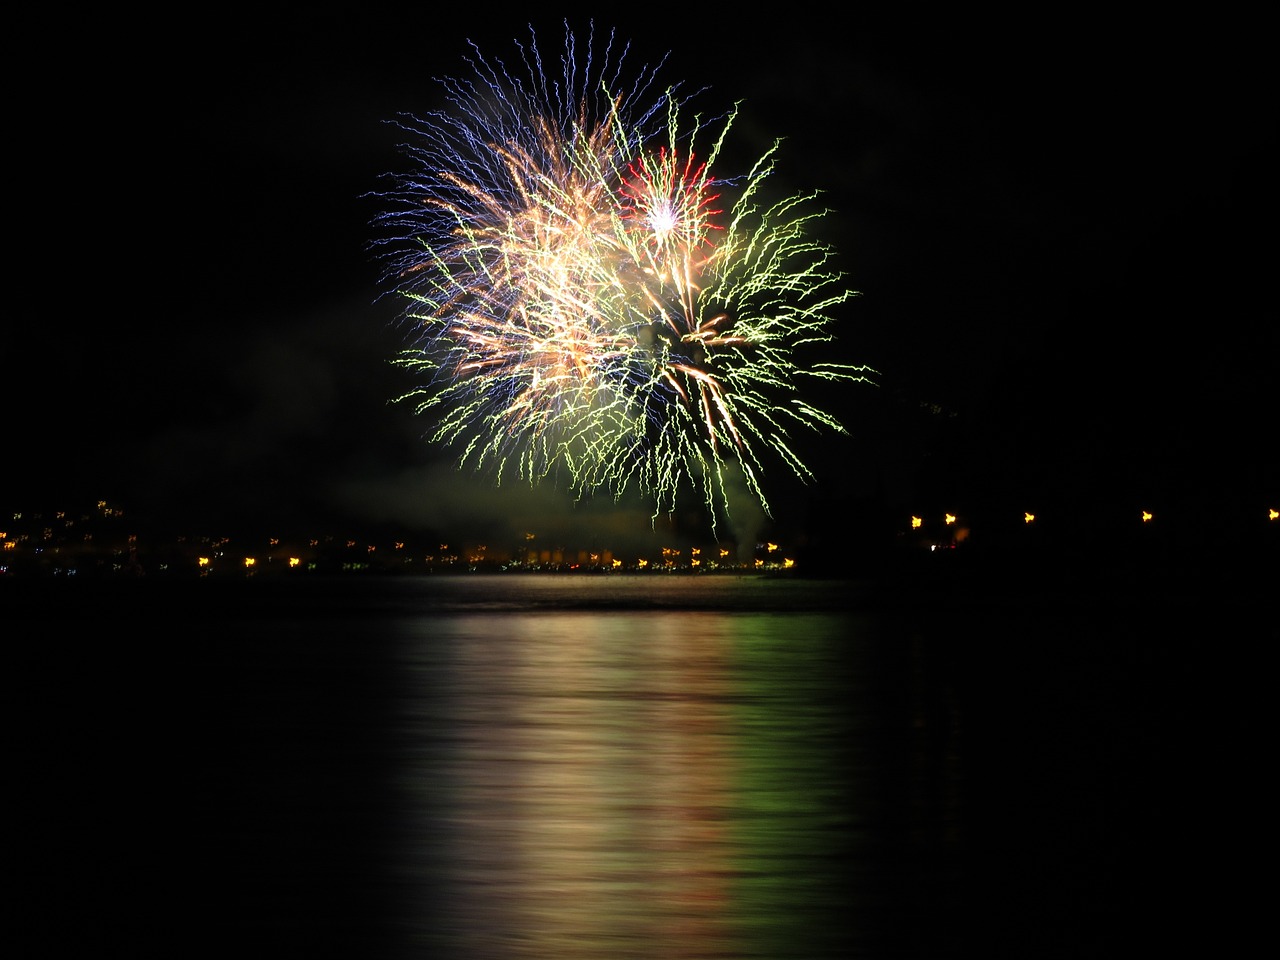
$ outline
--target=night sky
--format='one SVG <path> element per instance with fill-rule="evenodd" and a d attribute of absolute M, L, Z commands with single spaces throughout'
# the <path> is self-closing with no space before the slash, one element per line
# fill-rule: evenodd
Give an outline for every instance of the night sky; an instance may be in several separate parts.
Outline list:
<path fill-rule="evenodd" d="M 750 17 L 618 9 L 616 31 L 633 42 L 633 66 L 668 58 L 663 77 L 709 87 L 706 103 L 743 103 L 729 149 L 754 156 L 781 136 L 780 175 L 797 191 L 820 187 L 834 213 L 825 224 L 858 298 L 839 309 L 838 357 L 879 370 L 877 386 L 849 386 L 820 399 L 839 412 L 851 435 L 808 440 L 817 481 L 804 487 L 776 469 L 766 477 L 780 527 L 799 537 L 844 530 L 864 503 L 909 509 L 1118 516 L 1150 503 L 1189 518 L 1222 508 L 1244 515 L 1280 498 L 1275 391 L 1278 350 L 1274 304 L 1276 121 L 1262 24 L 1221 13 L 1216 21 L 1127 23 L 1073 7 L 1068 21 L 925 14 L 867 19 L 855 8 L 834 22 L 799 3 Z M 469 38 L 489 57 L 508 56 L 528 34 L 529 10 L 477 6 L 473 23 L 429 5 L 373 6 L 335 13 L 228 11 L 178 24 L 101 14 L 32 14 L 11 33 L 33 65 L 10 81 L 10 309 L 2 330 L 4 507 L 49 509 L 107 499 L 170 524 L 391 522 L 486 536 L 538 522 L 622 532 L 648 522 L 642 504 L 573 506 L 563 494 L 510 484 L 495 492 L 422 442 L 425 423 L 389 400 L 411 384 L 388 362 L 401 342 L 370 245 L 380 174 L 405 169 L 392 119 L 438 106 L 436 76 L 465 74 Z M 533 21 L 545 56 L 560 54 L 564 30 L 559 14 Z"/>

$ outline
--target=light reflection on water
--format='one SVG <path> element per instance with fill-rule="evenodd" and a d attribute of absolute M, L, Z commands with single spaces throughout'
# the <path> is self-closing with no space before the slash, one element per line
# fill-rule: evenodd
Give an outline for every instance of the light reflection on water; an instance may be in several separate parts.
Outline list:
<path fill-rule="evenodd" d="M 874 812 L 869 769 L 858 770 L 858 725 L 867 719 L 867 676 L 856 669 L 856 619 L 826 612 L 628 611 L 445 616 L 402 622 L 400 650 L 410 677 L 400 715 L 405 844 L 396 870 L 430 905 L 415 918 L 412 898 L 404 904 L 416 943 L 448 957 L 578 958 L 621 957 L 847 957 L 875 931 L 858 928 L 879 918 L 859 908 L 858 859 L 872 850 L 858 842 Z"/>
<path fill-rule="evenodd" d="M 955 954 L 912 943 L 951 913 L 928 888 L 955 888 L 945 872 L 955 849 L 963 759 L 955 738 L 921 739 L 916 728 L 960 728 L 914 670 L 909 637 L 879 616 L 848 608 L 844 586 L 741 578 L 565 578 L 512 576 L 167 588 L 59 594 L 57 642 L 29 641 L 20 681 L 20 813 L 28 841 L 17 860 L 27 879 L 29 933 L 48 952 L 60 937 L 79 953 L 81 935 L 154 943 L 159 955 L 189 955 L 196 944 L 234 954 L 449 960 L 614 958 L 944 958 Z M 30 637 L 46 637 L 54 608 L 33 600 Z"/>
<path fill-rule="evenodd" d="M 1246 713 L 1269 702 L 1257 664 L 1254 594 L 1048 591 L 1035 598 L 938 596 L 922 588 L 864 602 L 864 586 L 745 578 L 463 577 L 288 582 L 60 584 L 1 597 L 10 706 L 10 874 L 18 880 L 9 939 L 23 956 L 81 956 L 113 941 L 154 956 L 334 956 L 367 960 L 620 957 L 929 960 L 1165 954 L 1240 955 L 1249 927 L 1224 918 L 1265 915 L 1264 890 L 1239 866 L 1239 850 L 1262 850 L 1267 752 L 1243 731 L 1265 729 Z"/>

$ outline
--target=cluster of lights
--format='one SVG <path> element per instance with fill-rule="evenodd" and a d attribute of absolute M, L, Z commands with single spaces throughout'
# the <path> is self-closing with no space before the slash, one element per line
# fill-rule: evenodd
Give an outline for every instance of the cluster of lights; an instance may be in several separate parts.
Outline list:
<path fill-rule="evenodd" d="M 1147 523 L 1153 521 L 1156 515 L 1151 511 L 1144 509 L 1139 511 L 1139 518 L 1142 523 Z M 920 529 L 924 523 L 924 518 L 912 514 L 909 519 L 910 527 L 914 529 Z M 1037 518 L 1036 514 L 1024 511 L 1023 518 L 1024 524 L 1032 524 Z M 954 514 L 943 514 L 943 524 L 950 525 L 955 524 L 957 519 Z M 1273 521 L 1280 519 L 1280 512 L 1273 508 L 1268 508 L 1268 520 Z"/>
<path fill-rule="evenodd" d="M 783 555 L 779 544 L 769 541 L 755 544 L 755 557 L 744 564 L 731 563 L 729 548 L 717 547 L 714 560 L 704 556 L 704 547 L 664 547 L 659 558 L 638 557 L 630 561 L 613 556 L 611 551 L 584 551 L 574 556 L 563 550 L 535 550 L 536 533 L 524 533 L 525 549 L 514 551 L 514 559 L 496 555 L 484 544 L 462 550 L 440 542 L 438 553 L 421 554 L 407 548 L 405 540 L 392 541 L 389 550 L 397 567 L 437 569 L 568 570 L 643 571 L 651 569 L 675 572 L 685 570 L 793 569 L 796 561 Z M 13 572 L 13 560 L 24 553 L 55 565 L 49 569 L 56 574 L 72 576 L 84 559 L 84 550 L 112 554 L 107 568 L 114 572 L 138 572 L 138 535 L 133 533 L 120 536 L 118 547 L 100 547 L 92 533 L 78 533 L 74 541 L 59 537 L 59 531 L 74 525 L 76 521 L 59 512 L 60 527 L 42 525 L 37 515 L 29 533 L 0 530 L 0 551 L 7 559 L 0 563 L 0 576 Z M 309 559 L 287 548 L 278 537 L 267 538 L 268 553 L 231 553 L 229 538 L 199 538 L 209 548 L 173 567 L 179 569 L 190 561 L 203 577 L 211 574 L 221 565 L 243 569 L 245 576 L 278 569 L 315 571 L 340 558 L 343 570 L 368 570 L 372 559 L 380 545 L 349 539 L 323 538 L 347 549 L 339 555 L 318 553 Z M 939 522 L 955 532 L 948 545 L 953 547 L 970 534 L 958 514 L 942 513 Z M 1156 524 L 1156 512 L 1141 508 L 1134 519 L 1143 526 Z M 909 515 L 910 528 L 920 532 L 927 522 L 923 515 Z M 1270 524 L 1280 521 L 1280 510 L 1268 506 L 1265 517 Z M 1021 515 L 1025 525 L 1036 524 L 1038 515 L 1029 511 Z M 154 569 L 165 572 L 172 564 L 172 558 L 156 562 Z M 321 538 L 307 540 L 312 550 L 323 550 Z M 122 516 L 122 511 L 101 512 L 102 516 Z M 22 524 L 24 515 L 16 512 L 11 519 Z"/>
<path fill-rule="evenodd" d="M 1141 509 L 1138 513 L 1138 520 L 1144 524 L 1153 522 L 1155 518 L 1154 512 L 1146 509 Z M 912 529 L 919 529 L 923 526 L 924 520 L 921 516 L 911 515 L 909 522 Z M 1274 508 L 1267 508 L 1267 518 L 1270 522 L 1280 520 L 1280 511 Z M 1029 525 L 1036 521 L 1037 515 L 1028 511 L 1023 514 L 1023 522 Z M 954 524 L 957 516 L 950 514 L 944 514 L 943 522 L 948 525 Z"/>

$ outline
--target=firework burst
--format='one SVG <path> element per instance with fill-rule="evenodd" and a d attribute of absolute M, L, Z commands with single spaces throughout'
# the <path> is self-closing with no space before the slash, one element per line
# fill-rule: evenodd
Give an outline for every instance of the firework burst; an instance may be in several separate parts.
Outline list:
<path fill-rule="evenodd" d="M 397 361 L 422 379 L 405 397 L 434 419 L 431 441 L 456 448 L 461 466 L 492 468 L 499 483 L 512 470 L 527 482 L 556 479 L 580 497 L 602 490 L 617 498 L 633 485 L 652 498 L 656 514 L 673 510 L 682 491 L 698 489 L 714 521 L 726 512 L 729 475 L 738 473 L 766 513 L 770 509 L 761 483 L 767 459 L 777 458 L 803 479 L 810 475 L 790 439 L 797 428 L 844 431 L 835 418 L 806 402 L 798 388 L 804 379 L 865 381 L 867 368 L 835 363 L 801 365 L 800 350 L 830 340 L 831 310 L 851 297 L 828 246 L 810 236 L 816 193 L 766 202 L 762 185 L 774 170 L 777 142 L 747 172 L 718 180 L 712 174 L 738 110 L 684 124 L 689 102 L 679 85 L 659 86 L 654 66 L 623 74 L 627 51 L 611 33 L 598 43 L 593 31 L 582 51 L 568 29 L 560 74 L 545 73 L 535 37 L 517 46 L 517 67 L 474 54 L 470 78 L 440 80 L 448 107 L 420 118 L 401 117 L 411 171 L 391 176 L 394 188 L 378 194 L 389 206 L 377 219 L 388 287 L 405 299 L 410 342 Z"/>

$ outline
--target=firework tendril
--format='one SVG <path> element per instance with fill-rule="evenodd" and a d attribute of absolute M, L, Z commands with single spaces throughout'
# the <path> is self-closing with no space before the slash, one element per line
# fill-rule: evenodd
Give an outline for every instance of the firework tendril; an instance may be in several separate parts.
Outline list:
<path fill-rule="evenodd" d="M 798 386 L 805 380 L 867 381 L 868 368 L 830 362 L 802 365 L 798 353 L 831 340 L 832 310 L 857 294 L 845 288 L 831 248 L 811 235 L 810 227 L 828 212 L 813 206 L 817 192 L 766 201 L 762 185 L 774 171 L 778 140 L 745 173 L 718 180 L 712 176 L 739 105 L 711 120 L 684 117 L 692 97 L 658 82 L 660 63 L 624 77 L 628 47 L 592 31 L 582 51 L 567 27 L 559 73 L 547 74 L 533 32 L 512 67 L 474 52 L 468 79 L 442 79 L 446 109 L 395 121 L 412 141 L 403 148 L 413 170 L 388 176 L 395 186 L 377 194 L 387 207 L 376 219 L 388 288 L 405 299 L 409 341 L 395 362 L 416 372 L 419 385 L 401 397 L 433 419 L 430 441 L 456 449 L 460 465 L 536 483 L 551 478 L 580 498 L 602 490 L 619 499 L 632 486 L 652 498 L 656 515 L 674 510 L 681 492 L 699 490 L 714 523 L 728 508 L 728 490 L 740 477 L 766 513 L 770 510 L 762 484 L 766 461 L 778 459 L 804 480 L 812 476 L 791 442 L 796 428 L 845 432 L 836 418 L 806 402 Z"/>

